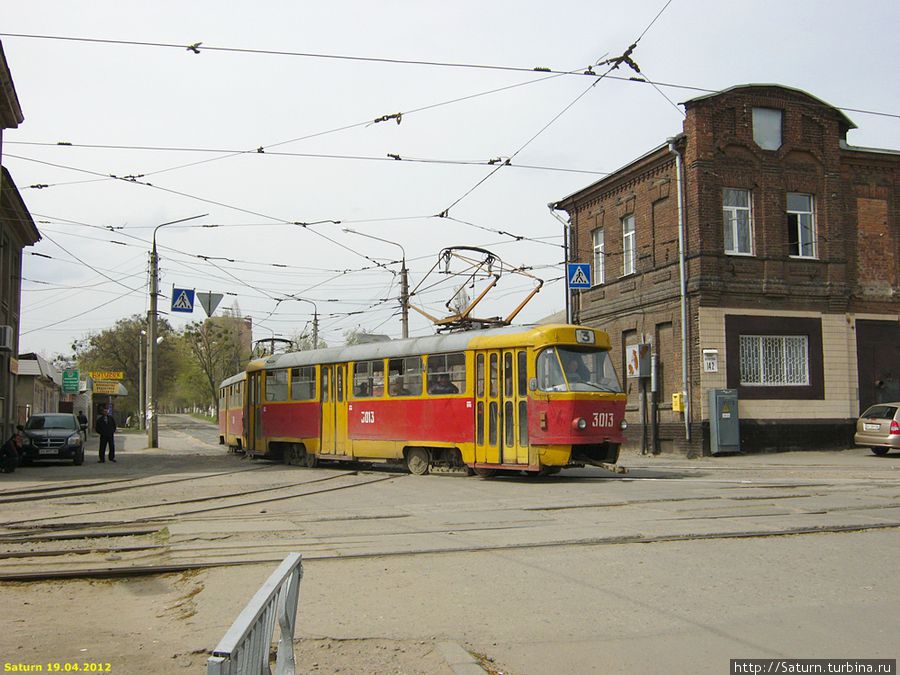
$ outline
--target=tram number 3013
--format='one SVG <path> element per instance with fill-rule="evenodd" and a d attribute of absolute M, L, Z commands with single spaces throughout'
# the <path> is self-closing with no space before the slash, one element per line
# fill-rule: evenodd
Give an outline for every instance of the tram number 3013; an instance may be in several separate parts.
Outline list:
<path fill-rule="evenodd" d="M 360 422 L 363 424 L 375 424 L 375 411 L 361 411 L 360 416 Z"/>
<path fill-rule="evenodd" d="M 614 427 L 614 415 L 610 412 L 594 412 L 593 414 L 592 427 Z"/>

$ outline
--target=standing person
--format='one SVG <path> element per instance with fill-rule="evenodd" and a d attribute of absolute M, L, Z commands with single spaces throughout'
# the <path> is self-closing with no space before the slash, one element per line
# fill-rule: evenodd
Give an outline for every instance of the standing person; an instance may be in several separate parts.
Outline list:
<path fill-rule="evenodd" d="M 10 473 L 14 472 L 19 462 L 20 451 L 24 440 L 23 433 L 23 427 L 18 426 L 15 433 L 0 447 L 0 472 L 5 473 Z"/>
<path fill-rule="evenodd" d="M 111 462 L 116 462 L 115 455 L 115 446 L 114 435 L 117 428 L 116 422 L 112 414 L 109 414 L 105 408 L 101 408 L 95 425 L 95 431 L 100 436 L 99 447 L 99 462 L 104 464 L 107 444 L 109 448 L 109 458 Z"/>
<path fill-rule="evenodd" d="M 88 420 L 83 410 L 79 410 L 77 417 L 78 421 L 84 440 L 87 441 L 87 436 Z"/>

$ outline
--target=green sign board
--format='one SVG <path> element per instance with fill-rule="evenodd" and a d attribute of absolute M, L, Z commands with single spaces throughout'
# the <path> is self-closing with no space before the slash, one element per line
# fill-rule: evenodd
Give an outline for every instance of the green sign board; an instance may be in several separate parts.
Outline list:
<path fill-rule="evenodd" d="M 76 369 L 67 369 L 63 371 L 62 379 L 63 391 L 66 393 L 77 393 L 79 389 L 79 371 Z"/>

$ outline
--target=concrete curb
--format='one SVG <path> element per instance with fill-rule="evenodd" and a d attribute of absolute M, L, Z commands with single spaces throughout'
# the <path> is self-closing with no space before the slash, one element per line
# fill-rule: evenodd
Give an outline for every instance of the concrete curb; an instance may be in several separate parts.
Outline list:
<path fill-rule="evenodd" d="M 437 645 L 439 651 L 456 675 L 484 675 L 486 672 L 472 655 L 458 644 L 454 642 L 442 642 Z"/>

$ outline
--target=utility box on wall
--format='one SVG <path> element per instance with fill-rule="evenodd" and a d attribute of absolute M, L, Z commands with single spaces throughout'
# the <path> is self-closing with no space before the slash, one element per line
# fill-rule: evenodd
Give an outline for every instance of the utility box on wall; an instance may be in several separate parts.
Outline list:
<path fill-rule="evenodd" d="M 709 395 L 710 443 L 711 454 L 732 453 L 740 452 L 740 435 L 737 390 L 733 389 L 710 389 Z"/>

